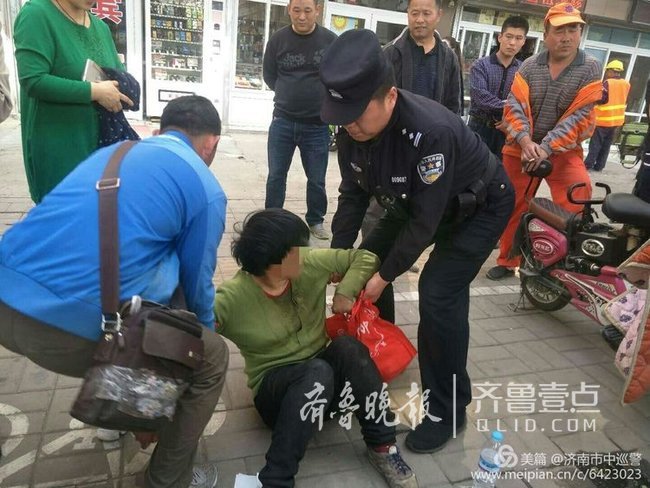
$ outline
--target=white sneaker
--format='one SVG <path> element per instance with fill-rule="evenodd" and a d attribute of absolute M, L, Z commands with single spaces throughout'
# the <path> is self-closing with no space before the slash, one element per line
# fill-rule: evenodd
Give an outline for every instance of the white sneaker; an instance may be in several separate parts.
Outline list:
<path fill-rule="evenodd" d="M 100 440 L 104 442 L 113 442 L 118 440 L 122 435 L 126 434 L 126 431 L 121 431 L 99 428 L 98 428 L 96 433 L 96 437 Z"/>
<path fill-rule="evenodd" d="M 326 231 L 322 223 L 319 223 L 308 227 L 312 235 L 316 238 L 322 240 L 326 240 L 330 239 L 330 235 L 328 231 Z"/>
<path fill-rule="evenodd" d="M 193 467 L 193 474 L 192 481 L 189 488 L 213 488 L 216 486 L 218 478 L 218 472 L 216 466 L 213 464 L 205 464 L 201 465 L 197 465 Z"/>

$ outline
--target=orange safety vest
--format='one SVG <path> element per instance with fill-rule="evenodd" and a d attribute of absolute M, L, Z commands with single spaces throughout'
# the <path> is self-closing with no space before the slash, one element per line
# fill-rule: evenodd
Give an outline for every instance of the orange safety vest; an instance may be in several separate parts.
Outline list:
<path fill-rule="evenodd" d="M 618 127 L 623 125 L 625 121 L 626 100 L 630 89 L 630 85 L 626 80 L 622 79 L 611 78 L 606 80 L 608 85 L 608 100 L 607 104 L 595 105 L 596 125 L 600 127 Z"/>
<path fill-rule="evenodd" d="M 581 151 L 580 143 L 592 135 L 595 125 L 594 111 L 592 109 L 588 116 L 578 122 L 567 134 L 563 134 L 548 142 L 553 152 L 563 152 L 577 148 Z M 524 122 L 515 116 L 509 103 L 505 104 L 503 117 L 506 131 L 506 140 L 502 153 L 516 157 L 521 157 L 521 147 L 516 141 L 516 135 L 523 130 Z M 601 81 L 594 81 L 581 88 L 571 104 L 560 118 L 558 123 L 579 109 L 587 105 L 595 103 L 602 99 L 603 86 Z M 533 133 L 533 123 L 532 110 L 530 104 L 530 88 L 521 74 L 517 71 L 511 89 L 511 94 L 523 109 L 528 125 L 531 138 Z"/>

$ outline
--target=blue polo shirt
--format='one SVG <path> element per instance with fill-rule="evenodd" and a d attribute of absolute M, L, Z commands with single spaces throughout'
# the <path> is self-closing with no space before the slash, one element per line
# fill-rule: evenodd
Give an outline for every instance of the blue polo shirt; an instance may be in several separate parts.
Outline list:
<path fill-rule="evenodd" d="M 215 271 L 217 250 L 225 225 L 226 197 L 217 180 L 191 146 L 188 138 L 179 131 L 139 141 L 124 158 L 120 172 L 121 183 L 118 194 L 120 266 L 120 297 L 123 302 L 136 294 L 148 299 L 167 304 L 178 284 L 182 284 L 189 310 L 194 312 L 205 326 L 214 328 L 213 307 L 215 292 L 212 280 Z M 0 240 L 0 300 L 21 313 L 75 335 L 94 340 L 101 336 L 101 305 L 99 275 L 98 198 L 95 186 L 117 144 L 97 151 L 77 167 L 22 220 L 10 228 Z"/>

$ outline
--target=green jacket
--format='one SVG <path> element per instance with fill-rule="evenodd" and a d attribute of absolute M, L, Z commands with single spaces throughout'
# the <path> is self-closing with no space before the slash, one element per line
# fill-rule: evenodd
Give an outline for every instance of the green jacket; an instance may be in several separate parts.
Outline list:
<path fill-rule="evenodd" d="M 16 19 L 14 29 L 15 52 L 20 84 L 21 125 L 23 154 L 27 179 L 32 199 L 37 203 L 82 161 L 97 149 L 99 136 L 99 119 L 97 110 L 91 101 L 91 83 L 82 80 L 86 60 L 91 59 L 103 67 L 123 70 L 108 26 L 94 15 L 90 15 L 90 26 L 86 27 L 73 23 L 49 0 L 30 0 L 21 9 Z"/>
<path fill-rule="evenodd" d="M 335 272 L 345 275 L 336 288 L 336 293 L 354 300 L 365 284 L 378 268 L 379 260 L 373 253 L 363 250 L 321 249 L 300 248 L 300 257 L 302 268 L 299 278 L 292 281 L 290 290 L 280 297 L 272 298 L 267 295 L 247 272 L 240 270 L 235 276 L 218 287 L 215 300 L 215 314 L 217 322 L 217 332 L 234 342 L 239 348 L 245 360 L 245 372 L 248 378 L 248 385 L 256 394 L 265 373 L 273 368 L 303 361 L 313 357 L 326 347 L 329 341 L 324 325 L 326 309 L 326 290 L 330 275 Z"/>

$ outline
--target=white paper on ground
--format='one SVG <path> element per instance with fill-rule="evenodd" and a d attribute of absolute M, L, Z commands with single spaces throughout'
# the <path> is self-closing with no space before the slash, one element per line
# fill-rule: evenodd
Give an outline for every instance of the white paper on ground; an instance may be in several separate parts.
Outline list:
<path fill-rule="evenodd" d="M 258 479 L 256 475 L 249 475 L 238 473 L 236 476 L 234 488 L 261 488 L 261 484 Z"/>

